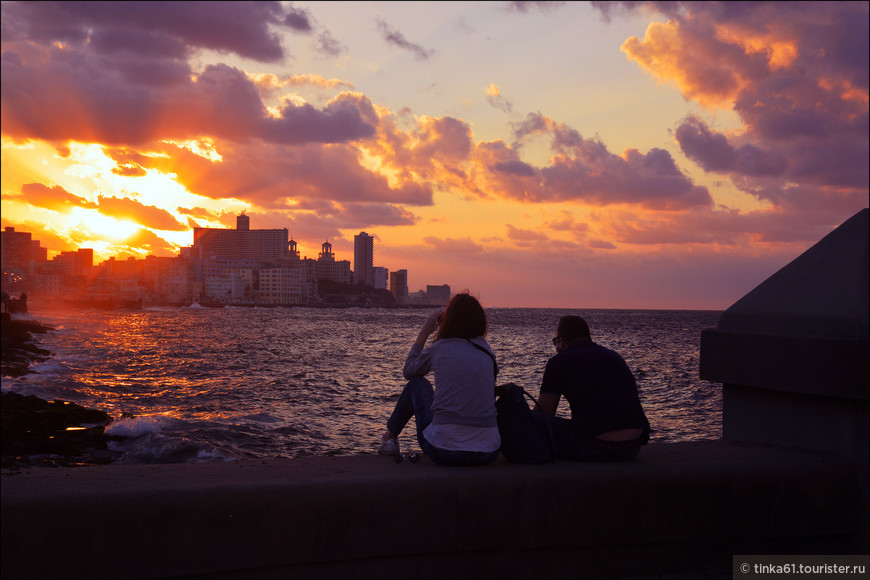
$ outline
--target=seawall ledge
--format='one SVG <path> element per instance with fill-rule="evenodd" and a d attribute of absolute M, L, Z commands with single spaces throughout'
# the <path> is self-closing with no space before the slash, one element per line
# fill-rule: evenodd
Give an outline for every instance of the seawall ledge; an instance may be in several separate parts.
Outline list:
<path fill-rule="evenodd" d="M 542 577 L 659 576 L 694 570 L 714 570 L 730 576 L 731 555 L 745 553 L 866 553 L 857 538 L 860 491 L 855 463 L 839 455 L 717 440 L 648 445 L 634 463 L 602 464 L 561 461 L 539 466 L 513 465 L 501 459 L 484 468 L 443 468 L 423 459 L 415 464 L 372 455 L 261 460 L 215 463 L 29 469 L 2 475 L 2 577 Z"/>

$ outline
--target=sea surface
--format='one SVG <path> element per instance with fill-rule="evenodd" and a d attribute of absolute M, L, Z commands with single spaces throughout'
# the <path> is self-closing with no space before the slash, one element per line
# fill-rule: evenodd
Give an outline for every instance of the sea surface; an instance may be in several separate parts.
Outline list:
<path fill-rule="evenodd" d="M 19 378 L 2 378 L 2 389 L 51 400 L 60 399 L 107 412 L 114 418 L 106 433 L 127 438 L 110 446 L 121 455 L 114 463 L 129 464 L 229 461 L 234 459 L 372 454 L 404 382 L 400 369 L 430 309 L 207 308 L 191 307 L 115 311 L 32 309 L 28 317 L 55 329 L 34 337 L 37 345 L 54 353 L 50 360 L 31 366 L 31 373 Z M 641 400 L 653 428 L 652 443 L 712 439 L 721 437 L 721 385 L 699 379 L 699 347 L 701 330 L 718 325 L 719 311 L 488 308 L 489 340 L 500 366 L 499 383 L 516 382 L 537 396 L 545 363 L 555 353 L 551 342 L 559 316 L 576 313 L 587 319 L 595 341 L 622 354 L 637 378 Z M 411 424 L 399 438 L 403 449 L 418 449 Z M 567 417 L 567 405 L 563 400 L 558 413 Z"/>

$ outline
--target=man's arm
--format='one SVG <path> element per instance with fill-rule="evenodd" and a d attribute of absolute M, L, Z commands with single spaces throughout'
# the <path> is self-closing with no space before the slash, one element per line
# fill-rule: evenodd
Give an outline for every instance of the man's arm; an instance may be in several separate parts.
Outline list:
<path fill-rule="evenodd" d="M 550 416 L 554 416 L 561 397 L 559 394 L 549 393 L 541 393 L 538 398 L 538 403 L 535 407 L 536 410 L 540 409 L 544 411 L 544 413 Z"/>

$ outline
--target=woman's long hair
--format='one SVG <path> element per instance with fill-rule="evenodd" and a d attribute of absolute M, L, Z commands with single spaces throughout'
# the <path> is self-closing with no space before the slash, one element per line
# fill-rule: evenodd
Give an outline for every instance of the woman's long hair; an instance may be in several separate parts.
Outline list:
<path fill-rule="evenodd" d="M 486 313 L 476 298 L 466 291 L 455 295 L 449 301 L 443 314 L 435 340 L 454 337 L 461 338 L 474 338 L 486 335 L 487 327 Z"/>

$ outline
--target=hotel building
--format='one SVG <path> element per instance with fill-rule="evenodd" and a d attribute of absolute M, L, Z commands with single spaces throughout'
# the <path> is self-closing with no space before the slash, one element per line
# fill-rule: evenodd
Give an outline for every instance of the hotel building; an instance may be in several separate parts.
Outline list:
<path fill-rule="evenodd" d="M 373 238 L 364 231 L 354 237 L 354 283 L 358 285 L 363 284 L 365 285 L 374 286 L 373 254 Z"/>

